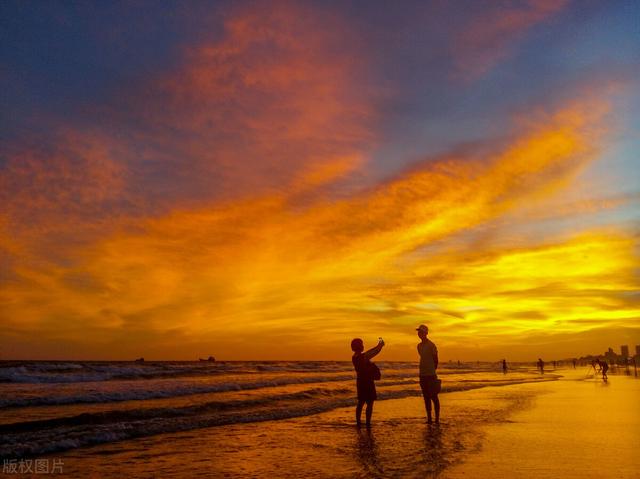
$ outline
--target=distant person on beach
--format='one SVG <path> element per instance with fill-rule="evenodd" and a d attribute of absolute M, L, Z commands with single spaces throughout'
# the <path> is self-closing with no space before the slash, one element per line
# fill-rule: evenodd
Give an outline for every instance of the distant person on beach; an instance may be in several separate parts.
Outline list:
<path fill-rule="evenodd" d="M 629 358 L 627 357 L 624 358 L 625 370 L 627 375 L 630 374 L 629 368 L 630 362 Z"/>
<path fill-rule="evenodd" d="M 504 374 L 506 374 L 508 369 L 506 359 L 503 359 L 502 362 L 502 369 Z"/>
<path fill-rule="evenodd" d="M 573 369 L 576 369 L 576 360 L 575 358 L 572 360 L 573 364 Z"/>
<path fill-rule="evenodd" d="M 598 360 L 598 364 L 599 364 L 602 375 L 603 381 L 607 381 L 608 377 L 607 372 L 609 368 L 609 366 L 606 360 L 601 360 L 603 361 Z"/>
<path fill-rule="evenodd" d="M 439 425 L 440 411 L 440 404 L 438 396 L 440 389 L 441 382 L 437 377 L 436 371 L 438 366 L 438 353 L 436 345 L 431 341 L 427 337 L 429 331 L 427 325 L 420 325 L 416 330 L 421 341 L 417 346 L 418 353 L 420 357 L 419 374 L 419 380 L 425 404 L 427 416 L 427 421 L 430 425 L 433 422 L 432 417 L 432 409 L 431 405 L 432 401 L 435 412 L 435 423 Z"/>
<path fill-rule="evenodd" d="M 544 361 L 540 358 L 539 357 L 537 364 L 539 370 L 541 374 L 544 374 Z"/>
<path fill-rule="evenodd" d="M 357 374 L 357 391 L 356 424 L 361 427 L 361 417 L 362 409 L 365 403 L 367 406 L 365 415 L 366 417 L 366 426 L 370 428 L 374 401 L 378 398 L 375 385 L 375 380 L 380 378 L 379 370 L 375 364 L 371 363 L 371 359 L 380 353 L 385 343 L 381 338 L 376 346 L 365 352 L 364 352 L 364 344 L 361 338 L 354 338 L 351 343 L 351 348 L 354 353 L 352 357 L 352 362 Z"/>

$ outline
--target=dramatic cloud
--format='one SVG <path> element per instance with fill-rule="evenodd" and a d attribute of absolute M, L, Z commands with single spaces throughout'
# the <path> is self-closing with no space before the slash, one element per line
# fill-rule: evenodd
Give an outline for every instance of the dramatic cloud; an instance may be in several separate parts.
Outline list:
<path fill-rule="evenodd" d="M 235 5 L 201 20 L 206 27 L 179 46 L 171 63 L 127 84 L 118 83 L 95 104 L 84 104 L 73 119 L 60 119 L 48 134 L 31 132 L 3 141 L 0 168 L 0 314 L 4 354 L 11 357 L 190 358 L 210 354 L 229 359 L 284 358 L 342 358 L 351 336 L 387 337 L 389 359 L 413 358 L 415 324 L 429 323 L 447 359 L 504 356 L 526 360 L 534 344 L 550 355 L 577 354 L 581 337 L 593 345 L 593 331 L 609 328 L 627 338 L 638 333 L 638 228 L 629 212 L 639 202 L 637 190 L 601 196 L 587 189 L 584 173 L 608 160 L 606 153 L 620 135 L 613 92 L 596 87 L 560 95 L 529 109 L 517 104 L 509 115 L 492 118 L 492 134 L 453 134 L 444 153 L 406 158 L 401 148 L 384 148 L 391 134 L 380 120 L 399 86 L 368 76 L 380 60 L 368 41 L 368 30 L 339 9 L 288 3 Z M 528 2 L 462 14 L 458 28 L 442 39 L 451 56 L 448 74 L 475 80 L 514 53 L 529 30 L 569 7 L 563 2 Z M 566 349 L 552 350 L 553 335 L 561 338 Z M 446 88 L 471 88 L 466 81 Z"/>
<path fill-rule="evenodd" d="M 313 184 L 346 174 L 360 163 L 359 152 L 372 137 L 373 110 L 357 84 L 362 74 L 353 58 L 364 54 L 347 24 L 332 14 L 317 9 L 281 4 L 255 9 L 237 8 L 225 20 L 221 38 L 201 40 L 198 44 L 184 48 L 183 58 L 173 71 L 155 78 L 114 102 L 107 114 L 124 123 L 131 124 L 134 143 L 143 147 L 140 168 L 151 168 L 155 174 L 166 174 L 171 196 L 233 197 L 279 187 L 282 182 L 309 180 Z M 315 168 L 309 177 L 308 168 Z"/>

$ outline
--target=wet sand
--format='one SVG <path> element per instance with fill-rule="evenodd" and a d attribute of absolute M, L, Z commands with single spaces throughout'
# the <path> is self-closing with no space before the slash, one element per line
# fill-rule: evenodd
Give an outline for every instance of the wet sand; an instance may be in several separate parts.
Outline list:
<path fill-rule="evenodd" d="M 342 408 L 319 414 L 284 420 L 247 423 L 167 434 L 76 450 L 55 457 L 63 458 L 65 474 L 75 477 L 204 477 L 354 478 L 399 477 L 483 478 L 522 477 L 552 478 L 563 477 L 638 477 L 638 447 L 640 380 L 613 375 L 607 385 L 594 381 L 577 381 L 577 373 L 569 371 L 571 377 L 557 381 L 485 388 L 442 395 L 443 421 L 439 427 L 425 424 L 423 402 L 418 397 L 376 402 L 372 430 L 354 427 L 353 408 Z"/>
<path fill-rule="evenodd" d="M 541 392 L 534 397 L 531 407 L 515 412 L 507 422 L 487 426 L 480 453 L 468 456 L 463 464 L 449 469 L 442 475 L 442 479 L 479 478 L 499 479 L 504 478 L 640 478 L 640 379 L 627 376 L 611 375 L 607 384 L 600 379 L 585 380 L 584 371 L 564 371 L 565 379 L 552 383 L 517 386 L 524 391 L 534 388 Z"/>

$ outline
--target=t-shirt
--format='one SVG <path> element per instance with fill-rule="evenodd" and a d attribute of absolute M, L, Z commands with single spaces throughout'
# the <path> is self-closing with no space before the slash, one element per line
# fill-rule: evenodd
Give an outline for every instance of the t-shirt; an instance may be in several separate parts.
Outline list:
<path fill-rule="evenodd" d="M 437 357 L 437 348 L 434 343 L 427 339 L 425 342 L 422 342 L 417 345 L 417 349 L 420 356 L 419 375 L 422 376 L 432 376 L 436 375 L 435 362 L 435 357 Z"/>
<path fill-rule="evenodd" d="M 370 362 L 366 355 L 361 353 L 355 353 L 352 358 L 352 362 L 356 371 L 358 380 L 372 380 L 370 373 Z"/>

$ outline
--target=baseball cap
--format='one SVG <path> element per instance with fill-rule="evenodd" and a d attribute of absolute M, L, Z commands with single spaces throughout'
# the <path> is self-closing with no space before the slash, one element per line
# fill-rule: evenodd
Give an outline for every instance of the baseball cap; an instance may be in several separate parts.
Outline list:
<path fill-rule="evenodd" d="M 426 325 L 422 324 L 417 328 L 416 327 L 416 331 L 423 331 L 428 332 L 428 327 Z"/>

